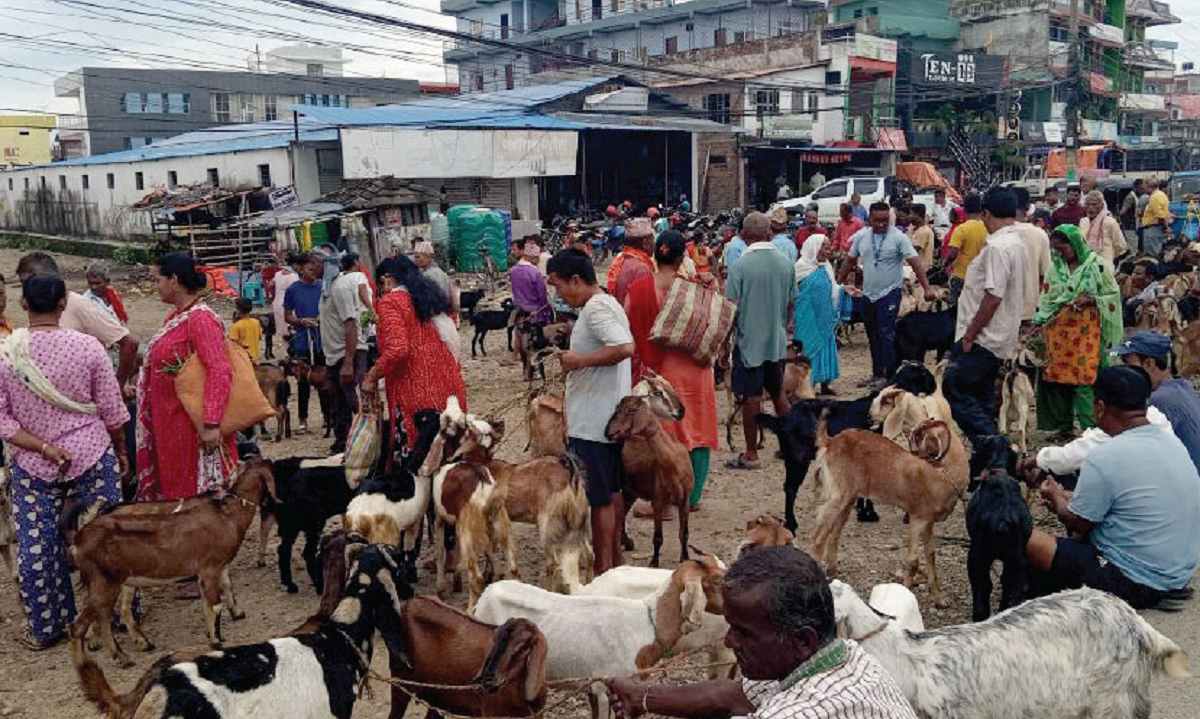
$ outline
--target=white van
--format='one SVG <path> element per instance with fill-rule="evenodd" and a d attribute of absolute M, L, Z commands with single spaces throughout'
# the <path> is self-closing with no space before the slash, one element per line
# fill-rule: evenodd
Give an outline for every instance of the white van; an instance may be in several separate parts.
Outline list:
<path fill-rule="evenodd" d="M 928 210 L 933 207 L 934 199 L 932 194 L 915 194 L 916 188 L 910 183 L 892 176 L 887 178 L 864 176 L 839 178 L 829 181 L 808 195 L 776 203 L 771 209 L 781 206 L 786 208 L 790 214 L 802 214 L 810 203 L 816 203 L 818 207 L 819 221 L 826 224 L 834 224 L 839 220 L 841 204 L 850 202 L 851 195 L 857 193 L 861 195 L 861 204 L 867 208 L 874 202 L 887 202 L 899 182 L 899 188 L 914 193 L 913 202 L 924 204 Z"/>

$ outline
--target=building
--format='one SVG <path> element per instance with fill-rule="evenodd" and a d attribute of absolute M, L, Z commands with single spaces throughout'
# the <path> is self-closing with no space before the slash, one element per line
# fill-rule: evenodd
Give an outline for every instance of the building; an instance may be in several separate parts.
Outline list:
<path fill-rule="evenodd" d="M 50 161 L 52 152 L 51 133 L 56 128 L 56 117 L 41 115 L 0 116 L 0 167 L 12 167 L 44 164 Z"/>
<path fill-rule="evenodd" d="M 326 64 L 306 61 L 306 65 L 321 65 L 319 75 L 85 67 L 55 81 L 56 96 L 77 98 L 79 105 L 78 115 L 61 117 L 60 127 L 66 142 L 79 145 L 78 155 L 95 155 L 140 148 L 154 141 L 221 124 L 268 122 L 289 117 L 294 104 L 336 107 L 365 107 L 402 102 L 418 95 L 418 84 L 415 80 L 326 76 Z M 293 60 L 316 60 L 316 55 Z M 284 59 L 271 60 L 278 66 Z"/>
<path fill-rule="evenodd" d="M 314 77 L 344 77 L 344 66 L 349 62 L 343 58 L 341 48 L 304 44 L 298 44 L 279 47 L 263 53 L 256 51 L 248 56 L 248 70 L 253 73 L 277 75 L 281 74 Z"/>
<path fill-rule="evenodd" d="M 688 52 L 801 34 L 822 25 L 826 9 L 819 0 L 691 0 L 675 3 L 657 0 L 442 0 L 441 11 L 456 18 L 458 31 L 480 41 L 452 40 L 445 46 L 444 61 L 457 67 L 463 93 L 511 89 L 528 83 L 530 77 L 541 73 L 574 69 L 579 77 L 590 74 L 589 60 L 647 66 Z M 631 74 L 631 69 L 624 67 L 620 71 Z M 645 76 L 631 75 L 644 82 Z"/>

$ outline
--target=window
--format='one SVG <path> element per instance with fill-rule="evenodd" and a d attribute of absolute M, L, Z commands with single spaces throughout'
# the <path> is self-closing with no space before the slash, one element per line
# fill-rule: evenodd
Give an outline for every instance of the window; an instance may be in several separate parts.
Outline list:
<path fill-rule="evenodd" d="M 845 198 L 847 194 L 847 181 L 835 181 L 826 184 L 812 195 L 813 199 Z"/>
<path fill-rule="evenodd" d="M 592 48 L 587 51 L 587 55 L 588 59 L 593 60 L 598 60 L 598 49 Z"/>
<path fill-rule="evenodd" d="M 807 110 L 812 113 L 816 113 L 819 112 L 819 94 L 816 92 L 809 92 L 807 96 Z"/>
<path fill-rule="evenodd" d="M 143 172 L 135 172 L 135 188 L 138 190 L 144 190 L 144 176 Z"/>
<path fill-rule="evenodd" d="M 47 183 L 46 178 L 45 176 L 41 176 L 39 179 L 41 188 L 44 189 L 47 187 Z"/>
<path fill-rule="evenodd" d="M 853 15 L 854 19 L 859 19 L 863 17 L 863 10 L 860 8 L 853 10 Z"/>
<path fill-rule="evenodd" d="M 170 114 L 190 114 L 190 93 L 167 93 L 167 112 Z"/>
<path fill-rule="evenodd" d="M 833 71 L 831 72 L 826 72 L 825 77 L 825 84 L 828 86 L 841 86 L 841 75 L 840 71 Z"/>
<path fill-rule="evenodd" d="M 610 53 L 610 62 L 620 62 L 620 51 L 616 49 L 612 49 Z"/>
<path fill-rule="evenodd" d="M 169 189 L 175 189 L 178 185 L 178 180 L 177 171 L 171 170 L 167 172 L 167 183 Z"/>
<path fill-rule="evenodd" d="M 853 191 L 864 196 L 873 194 L 879 190 L 879 179 L 857 179 L 853 181 Z"/>
<path fill-rule="evenodd" d="M 14 189 L 14 185 L 13 178 L 8 178 L 8 190 L 11 191 Z"/>
<path fill-rule="evenodd" d="M 779 89 L 761 89 L 755 91 L 755 106 L 756 116 L 761 119 L 763 116 L 779 114 Z"/>
<path fill-rule="evenodd" d="M 474 78 L 474 85 L 476 91 L 483 91 L 484 87 L 484 79 L 482 74 L 477 74 Z"/>
<path fill-rule="evenodd" d="M 88 175 L 81 175 L 81 185 L 83 190 L 87 190 L 90 189 L 90 179 Z"/>
<path fill-rule="evenodd" d="M 112 173 L 106 173 L 106 181 L 108 189 L 115 189 L 115 175 Z"/>
<path fill-rule="evenodd" d="M 603 15 L 603 0 L 592 0 L 591 4 L 592 6 L 592 19 L 595 20 L 602 19 Z"/>
<path fill-rule="evenodd" d="M 500 17 L 500 29 L 501 39 L 505 40 L 509 38 L 509 33 L 510 29 L 509 24 L 509 15 L 506 13 L 502 13 Z"/>
<path fill-rule="evenodd" d="M 616 13 L 620 12 L 620 4 L 621 6 L 620 0 L 611 0 L 610 8 L 611 12 Z"/>
<path fill-rule="evenodd" d="M 215 187 L 219 187 L 219 173 L 217 168 L 207 168 L 207 174 L 208 182 L 211 186 Z"/>
<path fill-rule="evenodd" d="M 121 112 L 132 114 L 140 114 L 144 112 L 143 102 L 141 93 L 135 93 L 127 92 L 120 97 Z"/>
<path fill-rule="evenodd" d="M 30 188 L 30 180 L 28 177 L 24 178 L 24 189 L 27 190 Z"/>
<path fill-rule="evenodd" d="M 727 32 L 725 28 L 718 28 L 714 30 L 714 47 L 724 47 L 727 43 Z"/>
<path fill-rule="evenodd" d="M 277 95 L 266 95 L 264 98 L 264 121 L 273 121 L 278 119 Z"/>
<path fill-rule="evenodd" d="M 145 114 L 163 114 L 165 104 L 165 95 L 161 93 L 149 93 L 145 94 L 144 109 Z"/>
<path fill-rule="evenodd" d="M 1049 37 L 1050 41 L 1059 42 L 1069 42 L 1069 33 L 1068 26 L 1061 20 L 1055 18 L 1050 20 L 1049 27 Z"/>
<path fill-rule="evenodd" d="M 320 104 L 324 107 L 330 107 L 330 95 L 326 94 L 321 94 L 321 100 Z"/>
<path fill-rule="evenodd" d="M 482 20 L 476 19 L 471 19 L 469 22 L 469 34 L 475 37 L 481 37 L 483 34 L 483 24 Z"/>
<path fill-rule="evenodd" d="M 505 67 L 505 85 L 506 89 L 510 90 L 514 89 L 515 80 L 514 75 L 514 66 L 508 63 Z"/>
<path fill-rule="evenodd" d="M 261 164 L 257 166 L 260 187 L 272 187 L 270 168 L 270 164 Z"/>
<path fill-rule="evenodd" d="M 323 77 L 323 65 L 318 63 L 308 63 L 306 66 L 306 74 L 310 77 Z"/>
<path fill-rule="evenodd" d="M 709 120 L 717 123 L 726 124 L 730 124 L 730 95 L 726 93 L 707 94 L 704 99 L 704 108 Z"/>
<path fill-rule="evenodd" d="M 665 38 L 664 44 L 665 46 L 665 54 L 674 54 L 678 52 L 678 42 L 677 37 L 674 36 Z"/>
<path fill-rule="evenodd" d="M 67 187 L 67 179 L 65 175 L 59 175 L 59 188 L 65 190 Z"/>
<path fill-rule="evenodd" d="M 734 33 L 733 43 L 737 43 L 750 42 L 754 40 L 755 36 L 753 31 L 738 31 Z"/>
<path fill-rule="evenodd" d="M 230 108 L 230 95 L 227 93 L 214 93 L 213 97 L 214 105 L 214 114 L 217 122 L 226 123 L 231 121 Z"/>

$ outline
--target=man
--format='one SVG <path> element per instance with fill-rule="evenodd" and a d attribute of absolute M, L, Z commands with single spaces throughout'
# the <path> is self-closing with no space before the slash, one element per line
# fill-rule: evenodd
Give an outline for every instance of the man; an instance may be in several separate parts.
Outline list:
<path fill-rule="evenodd" d="M 944 390 L 955 420 L 976 447 L 983 437 L 998 435 L 994 406 L 995 382 L 1002 362 L 1014 358 L 1017 353 L 1021 317 L 1025 310 L 1025 290 L 1027 263 L 1025 244 L 1016 226 L 1017 198 L 1012 189 L 992 188 L 984 198 L 984 221 L 990 234 L 979 256 L 968 270 L 957 310 L 955 340 L 944 382 Z"/>
<path fill-rule="evenodd" d="M 553 311 L 548 294 L 546 278 L 535 263 L 539 261 L 541 249 L 532 239 L 527 238 L 524 243 L 522 257 L 509 271 L 513 302 L 516 308 L 516 317 L 513 323 L 514 327 L 527 318 L 535 324 L 543 325 L 549 323 L 553 317 Z M 511 361 L 520 362 L 518 347 L 514 346 Z"/>
<path fill-rule="evenodd" d="M 826 184 L 827 180 L 824 174 L 823 174 L 819 168 L 810 178 L 811 186 L 814 191 Z"/>
<path fill-rule="evenodd" d="M 1060 194 L 1057 186 L 1051 185 L 1044 190 L 1044 195 L 1043 200 L 1040 204 L 1040 209 L 1051 215 L 1061 207 Z"/>
<path fill-rule="evenodd" d="M 854 236 L 848 257 L 840 266 L 837 278 L 838 284 L 844 284 L 861 262 L 863 275 L 862 293 L 866 298 L 863 313 L 871 354 L 873 375 L 867 384 L 882 387 L 896 367 L 895 337 L 895 324 L 898 314 L 903 277 L 903 265 L 907 262 L 912 268 L 925 294 L 926 299 L 932 300 L 935 296 L 929 285 L 925 271 L 909 238 L 890 224 L 890 208 L 886 203 L 878 202 L 871 206 L 870 225 Z"/>
<path fill-rule="evenodd" d="M 726 273 L 738 262 L 747 248 L 747 246 L 739 227 L 729 226 L 729 237 L 722 252 Z"/>
<path fill-rule="evenodd" d="M 1167 417 L 1175 434 L 1187 449 L 1192 461 L 1200 472 L 1200 395 L 1188 380 L 1181 378 L 1173 378 L 1169 370 L 1169 354 L 1173 348 L 1171 339 L 1150 330 L 1141 330 L 1127 337 L 1113 352 L 1125 365 L 1140 367 L 1146 372 L 1150 380 L 1152 392 L 1149 401 L 1150 406 L 1155 407 Z"/>
<path fill-rule="evenodd" d="M 945 189 L 935 189 L 934 196 L 935 201 L 932 210 L 932 225 L 938 236 L 944 238 L 949 229 L 953 223 L 953 211 L 957 206 L 956 204 L 947 200 L 947 195 Z"/>
<path fill-rule="evenodd" d="M 318 316 L 321 343 L 329 370 L 327 377 L 330 417 L 333 424 L 334 442 L 330 449 L 330 454 L 337 454 L 345 451 L 351 423 L 358 409 L 357 389 L 367 369 L 367 337 L 361 323 L 364 306 L 360 298 L 357 279 L 348 272 L 357 265 L 359 257 L 354 253 L 345 253 L 333 264 L 326 267 L 323 279 L 329 279 L 330 273 L 335 275 L 325 288 L 319 301 Z"/>
<path fill-rule="evenodd" d="M 1089 247 L 1098 252 L 1112 265 L 1115 259 L 1125 253 L 1127 247 L 1123 233 L 1118 222 L 1106 208 L 1106 203 L 1101 192 L 1093 190 L 1084 196 L 1085 216 L 1079 221 L 1079 227 Z"/>
<path fill-rule="evenodd" d="M 435 249 L 432 243 L 427 241 L 421 241 L 416 243 L 413 254 L 413 260 L 424 276 L 432 281 L 439 289 L 450 305 L 452 314 L 458 312 L 458 296 L 450 276 L 436 263 Z"/>
<path fill-rule="evenodd" d="M 850 201 L 852 214 L 859 219 L 865 224 L 868 219 L 868 213 L 866 209 L 861 203 L 861 194 L 856 192 L 851 195 Z"/>
<path fill-rule="evenodd" d="M 819 223 L 819 215 L 817 209 L 807 209 L 804 215 L 804 225 L 795 232 L 795 244 L 798 249 L 803 247 L 804 242 L 811 236 L 815 234 L 827 234 L 825 230 Z"/>
<path fill-rule="evenodd" d="M 924 204 L 914 204 L 909 206 L 909 214 L 910 228 L 908 235 L 914 247 L 918 253 L 918 258 L 922 266 L 927 273 L 933 269 L 935 237 L 933 231 L 926 222 L 926 209 Z"/>
<path fill-rule="evenodd" d="M 285 322 L 292 328 L 292 336 L 288 349 L 289 357 L 313 367 L 325 366 L 325 357 L 322 350 L 319 315 L 324 264 L 321 258 L 311 253 L 299 257 L 300 279 L 288 287 L 284 301 Z M 299 423 L 296 434 L 306 434 L 309 403 L 312 385 L 308 379 L 297 379 L 298 390 L 297 395 Z M 323 413 L 325 409 L 325 393 L 318 387 L 318 396 Z"/>
<path fill-rule="evenodd" d="M 906 234 L 910 226 L 908 214 L 909 210 L 908 203 L 902 195 L 894 195 L 890 201 L 890 223 Z"/>
<path fill-rule="evenodd" d="M 788 407 L 783 390 L 783 363 L 789 338 L 793 305 L 798 295 L 793 261 L 784 256 L 770 236 L 771 224 L 765 215 L 755 212 L 744 219 L 742 234 L 750 244 L 739 262 L 730 269 L 724 295 L 738 304 L 734 342 L 732 381 L 733 392 L 741 404 L 744 423 L 745 452 L 726 464 L 731 469 L 754 469 L 759 468 L 757 415 L 760 411 L 763 390 L 772 398 L 777 415 L 786 414 Z M 786 238 L 793 251 L 795 246 Z"/>
<path fill-rule="evenodd" d="M 770 242 L 785 255 L 791 263 L 795 263 L 799 256 L 795 241 L 788 234 L 788 215 L 786 209 L 782 207 L 778 207 L 771 212 L 769 222 L 772 235 Z"/>
<path fill-rule="evenodd" d="M 550 260 L 548 282 L 567 305 L 580 311 L 571 336 L 570 349 L 558 355 L 566 376 L 564 413 L 568 432 L 568 448 L 583 462 L 587 475 L 586 490 L 590 506 L 594 555 L 594 569 L 596 576 L 622 563 L 620 520 L 624 513 L 621 492 L 623 485 L 622 445 L 608 440 L 605 430 L 617 406 L 631 390 L 631 362 L 635 349 L 628 320 L 619 302 L 598 285 L 590 257 L 576 250 L 562 250 Z"/>
<path fill-rule="evenodd" d="M 68 291 L 65 309 L 60 319 L 59 326 L 64 329 L 72 329 L 94 337 L 108 350 L 115 350 L 118 356 L 116 373 L 117 379 L 127 401 L 132 401 L 134 388 L 130 382 L 137 372 L 139 343 L 113 313 L 106 312 L 77 292 Z M 49 254 L 42 252 L 32 252 L 25 255 L 19 260 L 16 271 L 21 283 L 30 276 L 45 274 L 62 277 L 56 262 Z"/>
<path fill-rule="evenodd" d="M 1087 212 L 1081 201 L 1081 192 L 1078 185 L 1068 186 L 1066 202 L 1051 213 L 1053 227 L 1063 224 L 1077 225 Z"/>
<path fill-rule="evenodd" d="M 777 187 L 776 198 L 777 201 L 782 201 L 792 199 L 792 191 L 786 180 L 782 175 L 776 178 L 775 183 Z"/>
<path fill-rule="evenodd" d="M 853 206 L 849 203 L 841 203 L 839 221 L 835 229 L 833 250 L 842 254 L 849 251 L 853 236 L 865 227 L 865 222 L 857 217 L 853 212 Z"/>
<path fill-rule="evenodd" d="M 1160 290 L 1160 285 L 1157 280 L 1158 274 L 1158 266 L 1156 261 L 1148 258 L 1136 262 L 1130 275 L 1128 284 L 1122 288 L 1123 293 L 1127 291 L 1131 294 L 1127 297 L 1123 296 L 1123 319 L 1126 327 L 1136 326 L 1138 309 L 1142 304 L 1158 297 Z"/>
<path fill-rule="evenodd" d="M 1031 201 L 1029 190 L 1023 187 L 1013 187 L 1017 200 L 1017 221 L 1014 225 L 1020 235 L 1026 251 L 1026 260 L 1024 290 L 1024 309 L 1021 316 L 1022 322 L 1031 322 L 1039 300 L 1042 282 L 1051 265 L 1051 254 L 1048 234 L 1044 230 L 1029 222 L 1029 213 Z"/>
<path fill-rule="evenodd" d="M 965 197 L 963 208 L 968 219 L 959 225 L 952 234 L 947 258 L 952 267 L 950 283 L 952 297 L 957 299 L 962 291 L 967 271 L 970 265 L 981 252 L 987 241 L 988 231 L 982 220 L 982 201 L 978 193 Z"/>
<path fill-rule="evenodd" d="M 1168 181 L 1161 181 L 1157 183 L 1151 181 L 1150 186 L 1152 190 L 1149 197 L 1146 208 L 1142 216 L 1142 251 L 1157 256 L 1161 254 L 1164 241 L 1171 238 L 1171 231 L 1170 227 L 1171 217 L 1169 198 L 1166 192 Z"/>
<path fill-rule="evenodd" d="M 1146 417 L 1151 384 L 1145 373 L 1136 367 L 1120 366 L 1101 369 L 1094 385 L 1096 422 L 1112 439 L 1091 451 L 1083 462 L 1075 492 L 1069 492 L 1053 479 L 1045 479 L 1040 490 L 1043 499 L 1074 537 L 1059 538 L 1035 529 L 1027 544 L 1034 591 L 1040 594 L 1083 585 L 1110 592 L 1137 609 L 1153 606 L 1170 592 L 1186 587 L 1195 571 L 1200 550 L 1200 475 L 1179 438 L 1151 426 Z"/>
<path fill-rule="evenodd" d="M 682 685 L 646 684 L 632 678 L 614 678 L 606 681 L 611 706 L 618 716 L 633 719 L 646 713 L 691 719 L 712 719 L 741 716 L 751 719 L 846 719 L 857 717 L 912 719 L 916 716 L 896 682 L 880 664 L 853 640 L 836 637 L 834 606 L 827 579 L 813 558 L 791 546 L 772 546 L 746 553 L 731 566 L 722 583 L 724 614 L 730 626 L 724 645 L 733 651 L 743 678 L 738 680 L 721 679 Z"/>
<path fill-rule="evenodd" d="M 616 298 L 617 302 L 623 305 L 630 286 L 634 281 L 654 273 L 654 265 L 651 255 L 653 248 L 655 233 L 649 219 L 637 218 L 627 221 L 623 250 L 613 261 L 609 269 L 606 286 L 608 293 Z"/>
<path fill-rule="evenodd" d="M 1140 215 L 1138 207 L 1140 198 L 1145 194 L 1145 189 L 1144 181 L 1140 178 L 1134 180 L 1132 191 L 1124 197 L 1119 212 L 1120 224 L 1128 247 L 1140 247 L 1138 240 L 1138 230 Z"/>

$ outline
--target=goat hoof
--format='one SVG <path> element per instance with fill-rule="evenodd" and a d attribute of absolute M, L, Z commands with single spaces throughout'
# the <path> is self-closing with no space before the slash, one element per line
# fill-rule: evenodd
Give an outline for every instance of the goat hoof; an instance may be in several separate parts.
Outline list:
<path fill-rule="evenodd" d="M 940 609 L 944 609 L 949 607 L 949 603 L 944 596 L 934 596 L 934 604 L 935 608 Z"/>
<path fill-rule="evenodd" d="M 635 549 L 635 545 L 632 539 L 627 537 L 622 539 L 622 547 L 624 551 L 632 551 Z"/>
<path fill-rule="evenodd" d="M 259 559 L 255 561 L 255 566 L 259 568 L 265 567 L 266 563 L 264 559 Z"/>
<path fill-rule="evenodd" d="M 129 668 L 134 666 L 134 662 L 128 655 L 121 653 L 113 656 L 113 658 L 116 664 L 121 668 Z"/>
<path fill-rule="evenodd" d="M 142 645 L 139 647 L 141 651 L 146 652 L 152 652 L 156 650 L 156 646 L 151 642 L 147 641 L 143 643 L 139 642 Z"/>
<path fill-rule="evenodd" d="M 101 641 L 96 637 L 89 637 L 86 641 L 86 646 L 88 650 L 92 652 L 96 652 L 100 650 L 102 646 Z"/>
<path fill-rule="evenodd" d="M 870 510 L 865 510 L 857 512 L 857 521 L 860 523 L 873 523 L 881 521 L 879 515 L 872 509 Z M 795 531 L 794 529 L 789 531 Z"/>
<path fill-rule="evenodd" d="M 231 611 L 230 614 L 232 620 L 238 621 L 242 620 L 246 618 L 246 613 L 240 610 L 236 612 Z"/>
<path fill-rule="evenodd" d="M 298 587 L 293 584 L 291 585 L 285 585 L 286 592 L 290 594 L 294 594 L 298 593 Z"/>

